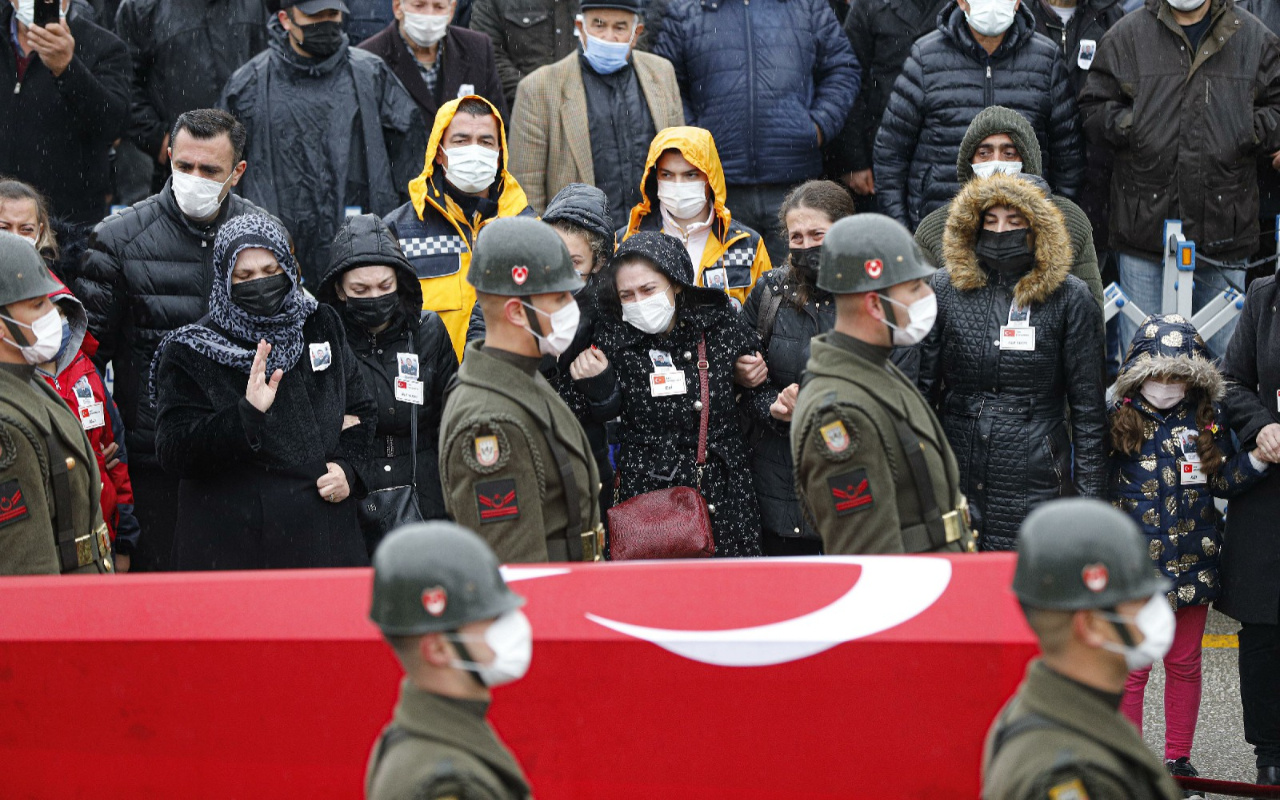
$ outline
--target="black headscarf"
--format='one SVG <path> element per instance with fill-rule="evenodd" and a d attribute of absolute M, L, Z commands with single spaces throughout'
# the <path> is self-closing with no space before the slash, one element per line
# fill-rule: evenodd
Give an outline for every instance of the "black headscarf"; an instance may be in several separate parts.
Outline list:
<path fill-rule="evenodd" d="M 152 362 L 152 395 L 154 399 L 155 372 L 165 348 L 171 343 L 184 344 L 218 364 L 232 367 L 247 375 L 251 369 L 258 341 L 265 340 L 272 346 L 267 365 L 268 375 L 277 369 L 288 371 L 298 362 L 306 347 L 302 329 L 303 322 L 316 310 L 317 302 L 300 291 L 299 267 L 290 250 L 287 232 L 275 219 L 259 214 L 236 216 L 224 224 L 215 240 L 213 258 L 215 274 L 211 293 L 208 318 L 220 331 L 198 323 L 181 327 L 171 332 L 160 343 Z M 292 289 L 277 313 L 267 317 L 250 314 L 230 299 L 231 275 L 239 253 L 250 248 L 263 248 L 271 251 L 292 284 Z M 221 330 L 243 343 L 254 345 L 251 350 L 222 334 Z"/>

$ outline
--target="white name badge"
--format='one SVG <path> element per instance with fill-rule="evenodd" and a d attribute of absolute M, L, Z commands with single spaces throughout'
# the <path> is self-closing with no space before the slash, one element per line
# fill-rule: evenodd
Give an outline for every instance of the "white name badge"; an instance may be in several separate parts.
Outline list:
<path fill-rule="evenodd" d="M 1007 326 L 1000 329 L 999 349 L 1003 350 L 1020 351 L 1035 351 L 1035 327 L 1019 327 Z"/>
<path fill-rule="evenodd" d="M 456 99 L 458 99 L 472 95 L 475 95 L 475 86 L 472 84 L 465 84 L 460 84 Z"/>
<path fill-rule="evenodd" d="M 100 402 L 87 403 L 80 404 L 78 413 L 83 429 L 86 431 L 104 427 L 106 423 L 104 407 L 104 403 Z"/>
<path fill-rule="evenodd" d="M 659 372 L 661 373 L 650 373 L 651 395 L 655 397 L 660 397 L 685 394 L 687 392 L 686 377 L 683 372 Z"/>
<path fill-rule="evenodd" d="M 363 210 L 361 206 L 346 206 L 344 210 L 344 214 L 346 218 L 350 218 L 360 216 L 363 214 Z"/>
<path fill-rule="evenodd" d="M 1181 479 L 1181 485 L 1198 485 L 1206 483 L 1206 478 L 1201 469 L 1201 464 L 1197 462 L 1182 461 L 1180 465 Z"/>
<path fill-rule="evenodd" d="M 317 372 L 326 370 L 332 363 L 331 345 L 327 342 L 309 344 L 310 363 L 313 371 Z"/>
<path fill-rule="evenodd" d="M 424 385 L 422 381 L 413 379 L 400 377 L 395 380 L 394 396 L 397 401 L 421 405 L 424 401 Z"/>

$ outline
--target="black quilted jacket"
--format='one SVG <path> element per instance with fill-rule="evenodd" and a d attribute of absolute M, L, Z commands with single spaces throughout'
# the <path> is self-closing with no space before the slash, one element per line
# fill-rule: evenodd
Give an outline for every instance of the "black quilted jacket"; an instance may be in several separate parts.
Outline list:
<path fill-rule="evenodd" d="M 938 302 L 938 320 L 922 346 L 919 385 L 936 409 L 959 464 L 963 492 L 967 496 L 983 550 L 1012 550 L 1021 521 L 1039 503 L 1064 495 L 1102 496 L 1108 475 L 1103 439 L 1106 420 L 1102 366 L 1103 350 L 1101 313 L 1086 284 L 1069 273 L 1071 249 L 1060 212 L 1031 183 L 1015 178 L 999 177 L 969 182 L 954 203 L 943 246 L 947 267 L 932 278 Z M 996 205 L 1012 205 L 1020 209 L 1036 233 L 1036 265 L 1013 285 L 978 262 L 972 246 L 984 209 Z M 1030 310 L 1030 325 L 1035 328 L 1035 351 L 1000 350 L 1000 328 L 1007 325 L 1014 298 Z"/>
<path fill-rule="evenodd" d="M 266 212 L 236 195 L 229 195 L 218 218 L 207 229 L 196 226 L 179 211 L 167 181 L 162 191 L 101 222 L 93 231 L 73 290 L 87 310 L 90 330 L 101 343 L 95 359 L 101 367 L 113 361 L 115 380 L 114 397 L 124 419 L 130 461 L 156 468 L 155 441 L 155 410 L 147 399 L 152 358 L 159 341 L 169 332 L 206 315 L 213 274 L 212 260 L 213 242 L 223 222 L 236 215 Z"/>
<path fill-rule="evenodd" d="M 1043 154 L 1043 175 L 1055 192 L 1074 199 L 1082 179 L 1084 163 L 1076 103 L 1058 45 L 1035 31 L 1032 13 L 1023 6 L 996 53 L 989 55 L 974 39 L 961 10 L 952 2 L 938 13 L 938 30 L 917 40 L 895 85 L 875 140 L 873 156 L 879 210 L 914 229 L 925 215 L 949 201 L 959 189 L 955 164 L 958 148 L 974 116 L 988 106 L 999 105 L 1018 111 L 1031 122 Z"/>

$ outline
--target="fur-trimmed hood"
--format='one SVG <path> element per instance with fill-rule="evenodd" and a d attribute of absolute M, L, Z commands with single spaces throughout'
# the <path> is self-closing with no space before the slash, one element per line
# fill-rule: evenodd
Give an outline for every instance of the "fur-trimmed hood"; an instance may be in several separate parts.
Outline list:
<path fill-rule="evenodd" d="M 998 174 L 987 178 L 970 180 L 952 202 L 943 237 L 943 257 L 952 285 L 962 291 L 973 291 L 987 286 L 988 270 L 979 264 L 975 251 L 975 244 L 985 211 L 999 204 L 1015 208 L 1025 217 L 1033 234 L 1035 265 L 1014 286 L 1014 299 L 1021 306 L 1043 303 L 1063 284 L 1070 273 L 1074 257 L 1071 241 L 1061 212 L 1036 185 L 1020 177 Z"/>
<path fill-rule="evenodd" d="M 1215 402 L 1221 401 L 1226 389 L 1221 374 L 1212 361 L 1202 338 L 1194 326 L 1181 315 L 1149 315 L 1139 327 L 1130 345 L 1118 375 L 1115 389 L 1116 397 L 1134 397 L 1148 379 L 1158 378 L 1184 381 L 1190 389 L 1201 389 Z"/>

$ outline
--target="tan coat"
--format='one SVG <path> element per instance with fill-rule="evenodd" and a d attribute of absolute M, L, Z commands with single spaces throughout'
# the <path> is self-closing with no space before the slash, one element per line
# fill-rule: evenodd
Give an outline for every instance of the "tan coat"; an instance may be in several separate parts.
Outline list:
<path fill-rule="evenodd" d="M 512 111 L 509 137 L 510 149 L 509 168 L 525 191 L 529 204 L 541 215 L 550 199 L 566 185 L 576 182 L 595 185 L 586 96 L 581 73 L 579 52 L 575 52 L 559 61 L 540 68 L 523 79 Z M 684 125 L 683 107 L 673 67 L 665 58 L 633 50 L 632 62 L 656 130 Z"/>

